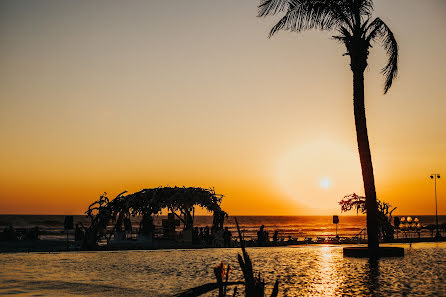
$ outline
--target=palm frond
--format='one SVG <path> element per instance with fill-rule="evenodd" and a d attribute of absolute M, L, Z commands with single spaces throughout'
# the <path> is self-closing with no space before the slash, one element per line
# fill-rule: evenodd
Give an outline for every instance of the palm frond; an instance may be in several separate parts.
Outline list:
<path fill-rule="evenodd" d="M 360 32 L 360 28 L 363 23 L 363 21 L 368 19 L 371 17 L 373 9 L 373 0 L 344 0 L 342 4 L 350 18 L 355 29 L 357 34 Z"/>
<path fill-rule="evenodd" d="M 345 25 L 353 32 L 354 28 L 354 24 L 352 16 L 351 18 L 350 7 L 346 5 L 345 1 L 333 1 L 327 0 L 327 5 L 330 5 L 333 10 L 337 15 L 340 19 L 342 19 Z"/>
<path fill-rule="evenodd" d="M 327 30 L 331 30 L 349 21 L 342 15 L 342 11 L 336 4 L 340 1 L 318 0 L 302 0 L 300 1 L 290 1 L 288 4 L 288 9 L 284 16 L 279 21 L 271 30 L 269 35 L 270 37 L 280 30 L 288 30 L 294 32 L 300 32 L 312 29 Z M 280 8 L 276 6 L 270 6 L 271 10 L 265 9 L 265 13 L 269 12 L 272 13 Z"/>
<path fill-rule="evenodd" d="M 367 29 L 370 23 L 370 18 L 367 18 L 363 23 L 360 28 L 361 36 L 363 38 L 365 38 L 367 31 Z"/>
<path fill-rule="evenodd" d="M 365 16 L 369 16 L 372 14 L 373 10 L 373 0 L 356 0 L 355 2 L 357 3 L 359 11 L 360 11 L 361 15 Z"/>
<path fill-rule="evenodd" d="M 269 33 L 268 38 L 270 38 L 276 33 L 280 30 L 281 30 L 286 26 L 288 18 L 288 13 L 280 19 L 271 29 Z"/>
<path fill-rule="evenodd" d="M 262 17 L 270 15 L 275 15 L 276 13 L 284 11 L 288 9 L 289 5 L 296 1 L 290 0 L 261 0 L 261 2 L 259 6 L 258 7 L 259 11 L 258 12 L 258 17 Z"/>
<path fill-rule="evenodd" d="M 393 81 L 396 77 L 398 72 L 398 61 L 399 57 L 398 50 L 398 44 L 393 33 L 390 29 L 380 18 L 376 18 L 369 26 L 367 29 L 368 34 L 367 39 L 368 42 L 375 41 L 375 40 L 380 42 L 386 51 L 388 58 L 387 64 L 381 71 L 385 77 L 385 81 L 384 92 L 386 94 L 392 85 Z"/>
<path fill-rule="evenodd" d="M 344 39 L 348 39 L 352 37 L 352 35 L 348 30 L 346 27 L 342 26 L 340 26 L 338 30 L 341 35 Z"/>
<path fill-rule="evenodd" d="M 363 35 L 367 42 L 369 43 L 375 39 L 380 33 L 381 29 L 381 25 L 382 21 L 378 18 L 376 18 L 365 28 L 363 30 Z"/>
<path fill-rule="evenodd" d="M 388 62 L 386 66 L 382 69 L 382 73 L 385 75 L 386 80 L 384 94 L 388 91 L 392 85 L 394 79 L 396 78 L 398 70 L 398 61 L 399 57 L 398 50 L 398 45 L 393 33 L 387 25 L 383 22 L 383 39 L 384 37 L 383 43 L 387 53 L 388 57 Z"/>

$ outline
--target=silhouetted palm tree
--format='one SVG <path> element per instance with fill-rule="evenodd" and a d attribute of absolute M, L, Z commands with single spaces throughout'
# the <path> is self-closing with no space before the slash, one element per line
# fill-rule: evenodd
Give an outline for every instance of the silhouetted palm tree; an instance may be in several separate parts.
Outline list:
<path fill-rule="evenodd" d="M 287 30 L 299 33 L 306 30 L 315 29 L 338 32 L 333 38 L 346 46 L 347 51 L 346 55 L 350 56 L 350 66 L 353 73 L 353 92 L 354 110 L 357 139 L 366 199 L 368 239 L 368 244 L 371 255 L 376 255 L 379 244 L 377 221 L 377 207 L 374 177 L 366 121 L 364 101 L 364 71 L 367 66 L 367 59 L 372 42 L 380 42 L 387 52 L 388 56 L 388 64 L 381 70 L 385 78 L 384 94 L 388 91 L 397 74 L 398 66 L 398 45 L 393 34 L 387 25 L 379 18 L 372 18 L 373 0 L 261 0 L 258 16 L 262 17 L 284 12 L 285 14 L 271 30 L 269 36 L 270 37 L 280 30 Z"/>

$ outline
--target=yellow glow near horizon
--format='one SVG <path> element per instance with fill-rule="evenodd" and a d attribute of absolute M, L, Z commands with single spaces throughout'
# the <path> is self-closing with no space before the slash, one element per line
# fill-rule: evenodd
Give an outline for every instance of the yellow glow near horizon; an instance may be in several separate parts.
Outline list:
<path fill-rule="evenodd" d="M 295 199 L 318 212 L 323 212 L 337 209 L 337 201 L 344 196 L 353 192 L 360 193 L 362 188 L 360 166 L 357 154 L 353 149 L 339 144 L 333 141 L 322 140 L 318 140 L 304 144 L 299 144 L 284 154 L 279 162 L 277 173 L 277 177 L 279 185 L 283 192 L 292 199 Z M 336 183 L 332 183 L 328 177 L 320 179 L 321 172 L 336 178 Z"/>
<path fill-rule="evenodd" d="M 255 18 L 259 0 L 197 1 L 82 1 L 22 1 L 6 0 L 1 3 L 0 54 L 0 213 L 80 214 L 105 191 L 112 198 L 126 189 L 131 193 L 147 188 L 169 185 L 211 187 L 225 196 L 222 207 L 231 215 L 311 215 L 340 213 L 338 202 L 344 195 L 353 193 L 364 194 L 356 142 L 352 98 L 352 75 L 344 47 L 331 39 L 332 33 L 315 31 L 298 34 L 281 32 L 269 40 L 267 35 L 275 19 Z M 446 0 L 375 0 L 375 16 L 381 17 L 394 32 L 400 47 L 399 76 L 387 95 L 383 96 L 383 78 L 380 72 L 386 61 L 385 50 L 376 44 L 371 51 L 365 76 L 366 112 L 378 198 L 398 207 L 395 215 L 433 214 L 435 210 L 434 186 L 428 175 L 446 172 L 446 117 L 445 58 Z M 446 214 L 446 185 L 442 178 L 437 182 L 439 214 Z"/>

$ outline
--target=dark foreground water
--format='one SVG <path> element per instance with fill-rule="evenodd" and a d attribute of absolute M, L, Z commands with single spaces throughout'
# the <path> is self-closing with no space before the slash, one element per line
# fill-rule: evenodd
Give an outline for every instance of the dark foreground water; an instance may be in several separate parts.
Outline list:
<path fill-rule="evenodd" d="M 214 281 L 213 267 L 222 261 L 234 267 L 229 280 L 238 280 L 242 276 L 235 258 L 240 249 L 206 249 L 204 250 L 170 250 L 146 251 L 40 253 L 26 253 L 0 254 L 0 295 L 17 296 L 170 296 L 191 287 Z M 406 248 L 405 258 L 392 258 L 382 259 L 375 263 L 371 263 L 366 259 L 344 258 L 342 254 L 342 246 L 310 246 L 263 248 L 249 248 L 248 251 L 253 259 L 255 271 L 260 271 L 267 282 L 267 296 L 276 277 L 280 280 L 280 296 L 446 296 L 446 243 L 418 243 L 411 245 L 398 245 Z"/>

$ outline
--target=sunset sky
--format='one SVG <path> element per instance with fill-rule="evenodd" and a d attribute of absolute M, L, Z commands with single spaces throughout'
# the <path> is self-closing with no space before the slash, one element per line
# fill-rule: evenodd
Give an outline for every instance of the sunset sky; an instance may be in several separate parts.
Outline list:
<path fill-rule="evenodd" d="M 332 33 L 315 31 L 299 34 L 283 31 L 268 40 L 268 33 L 276 18 L 256 18 L 258 1 L 251 0 L 129 1 L 0 1 L 0 214 L 80 214 L 105 191 L 111 198 L 125 190 L 133 192 L 146 188 L 168 185 L 214 187 L 216 192 L 225 195 L 222 207 L 231 215 L 296 215 L 341 214 L 337 202 L 345 195 L 363 190 L 353 117 L 352 76 L 344 47 L 331 39 Z M 366 72 L 366 108 L 378 198 L 398 207 L 395 215 L 435 214 L 434 186 L 430 173 L 445 174 L 437 183 L 439 214 L 446 214 L 446 0 L 375 0 L 375 16 L 381 17 L 394 32 L 400 47 L 399 76 L 387 95 L 383 95 L 383 78 L 379 71 L 386 63 L 385 51 L 377 44 L 373 47 Z"/>

